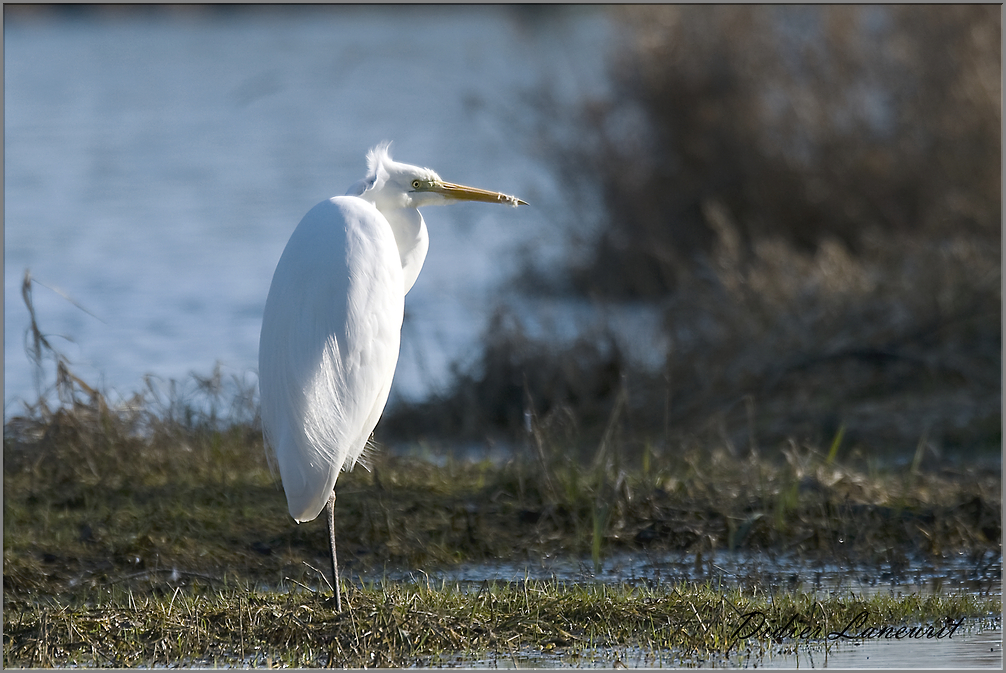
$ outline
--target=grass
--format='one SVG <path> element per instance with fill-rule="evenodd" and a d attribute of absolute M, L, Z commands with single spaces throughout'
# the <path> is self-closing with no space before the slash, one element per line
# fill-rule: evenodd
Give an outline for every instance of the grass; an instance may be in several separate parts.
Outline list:
<path fill-rule="evenodd" d="M 1000 599 L 966 596 L 863 599 L 717 590 L 709 585 L 645 587 L 582 585 L 531 581 L 470 587 L 386 582 L 347 587 L 343 597 L 348 609 L 337 614 L 328 595 L 305 590 L 278 593 L 245 586 L 213 589 L 201 584 L 142 596 L 114 585 L 68 601 L 5 601 L 4 664 L 11 667 L 179 665 L 297 666 L 381 666 L 434 665 L 460 657 L 472 661 L 492 653 L 506 657 L 518 652 L 574 653 L 619 646 L 703 656 L 764 653 L 776 641 L 796 647 L 812 633 L 820 644 L 832 633 L 858 634 L 867 628 L 919 623 L 937 631 L 962 618 L 991 618 L 1001 610 Z M 766 622 L 760 631 L 751 627 L 753 612 Z"/>
<path fill-rule="evenodd" d="M 946 619 L 986 619 L 1002 611 L 999 595 L 859 596 L 766 591 L 757 581 L 724 588 L 706 583 L 637 586 L 543 582 L 442 584 L 370 580 L 391 569 L 422 569 L 431 573 L 465 562 L 522 562 L 549 557 L 591 559 L 597 569 L 615 552 L 671 552 L 694 556 L 697 567 L 715 551 L 755 551 L 818 563 L 903 567 L 962 554 L 978 559 L 1001 556 L 1001 472 L 999 466 L 934 460 L 919 449 L 908 466 L 882 461 L 838 434 L 822 448 L 793 442 L 740 455 L 728 442 L 665 444 L 619 432 L 619 403 L 594 447 L 532 419 L 530 433 L 505 462 L 455 459 L 447 448 L 427 445 L 377 451 L 368 469 L 340 476 L 337 529 L 347 611 L 337 615 L 328 599 L 325 526 L 319 521 L 296 526 L 288 516 L 279 479 L 270 468 L 254 414 L 235 414 L 253 395 L 227 392 L 219 373 L 195 380 L 195 396 L 184 403 L 176 389 L 165 401 L 150 392 L 115 404 L 76 378 L 56 355 L 58 405 L 41 399 L 4 423 L 4 664 L 9 667 L 183 665 L 432 665 L 543 653 L 582 663 L 609 647 L 632 647 L 677 657 L 759 656 L 779 638 L 795 648 L 805 641 L 768 629 L 732 639 L 745 614 L 763 611 L 769 624 L 784 625 L 795 615 L 822 634 L 865 611 L 877 626 L 944 624 Z"/>
<path fill-rule="evenodd" d="M 910 558 L 999 551 L 1001 535 L 1001 475 L 996 467 L 945 465 L 914 470 L 878 467 L 865 458 L 831 459 L 815 449 L 793 445 L 784 449 L 782 460 L 752 456 L 737 459 L 724 450 L 658 451 L 649 445 L 637 461 L 615 453 L 586 466 L 555 449 L 540 456 L 517 457 L 503 464 L 445 459 L 439 467 L 426 459 L 378 452 L 369 471 L 360 468 L 339 478 L 337 529 L 341 561 L 350 573 L 389 567 L 429 568 L 469 561 L 539 558 L 545 555 L 588 555 L 598 563 L 611 551 L 648 548 L 700 553 L 716 549 L 782 551 L 820 559 L 907 564 Z M 324 568 L 325 532 L 322 524 L 295 525 L 289 518 L 279 480 L 270 472 L 259 434 L 251 426 L 216 430 L 163 430 L 145 437 L 123 434 L 112 411 L 84 407 L 59 413 L 16 438 L 5 438 L 4 493 L 4 571 L 7 590 L 59 594 L 72 582 L 100 584 L 140 574 L 189 573 L 278 584 L 288 578 L 313 583 L 305 562 Z"/>
<path fill-rule="evenodd" d="M 683 653 L 764 652 L 771 634 L 728 645 L 729 626 L 749 610 L 767 610 L 774 621 L 793 609 L 831 626 L 859 612 L 865 604 L 853 596 L 823 600 L 801 592 L 767 596 L 754 585 L 724 590 L 705 585 L 638 587 L 529 582 L 473 586 L 347 581 L 344 594 L 351 609 L 335 615 L 320 570 L 325 567 L 325 530 L 318 521 L 297 526 L 288 517 L 280 484 L 269 468 L 260 434 L 252 423 L 215 427 L 194 413 L 184 422 L 142 416 L 134 404 L 113 408 L 97 396 L 58 409 L 10 419 L 4 439 L 4 664 L 10 666 L 105 665 L 398 665 L 446 663 L 491 652 L 510 657 L 533 651 L 586 654 L 610 645 Z M 962 553 L 1001 553 L 1001 476 L 998 469 L 919 463 L 910 470 L 884 466 L 831 444 L 827 451 L 791 444 L 776 458 L 683 447 L 674 452 L 649 444 L 636 456 L 607 435 L 590 462 L 544 438 L 502 464 L 441 457 L 440 463 L 387 450 L 376 453 L 370 471 L 358 469 L 340 478 L 337 530 L 344 577 L 373 576 L 391 568 L 445 568 L 461 562 L 534 559 L 550 555 L 593 559 L 598 566 L 615 550 L 667 550 L 697 555 L 723 549 L 783 553 L 834 563 L 889 563 L 910 567 L 914 559 Z M 958 615 L 974 618 L 999 613 L 999 597 L 873 598 L 866 608 L 882 623 L 921 623 Z"/>

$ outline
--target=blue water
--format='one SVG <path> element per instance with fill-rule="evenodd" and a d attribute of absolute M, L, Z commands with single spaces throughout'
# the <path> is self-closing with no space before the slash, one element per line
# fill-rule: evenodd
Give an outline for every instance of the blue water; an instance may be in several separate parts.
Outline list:
<path fill-rule="evenodd" d="M 602 91 L 613 26 L 602 8 L 418 7 L 279 7 L 240 10 L 189 6 L 170 10 L 6 11 L 4 25 L 5 125 L 4 373 L 5 417 L 38 394 L 24 347 L 28 316 L 20 295 L 25 268 L 43 284 L 33 290 L 39 323 L 82 378 L 122 397 L 141 388 L 145 373 L 164 380 L 209 372 L 219 360 L 225 373 L 254 378 L 261 314 L 273 270 L 292 228 L 315 203 L 343 191 L 363 174 L 365 150 L 383 139 L 392 140 L 394 158 L 435 168 L 445 179 L 519 195 L 533 205 L 517 210 L 474 203 L 426 211 L 432 242 L 425 268 L 409 297 L 395 396 L 418 397 L 447 381 L 451 362 L 472 358 L 496 298 L 519 267 L 519 250 L 559 250 L 563 241 L 553 218 L 558 189 L 526 131 L 535 115 L 526 95 L 544 85 L 567 103 Z"/>

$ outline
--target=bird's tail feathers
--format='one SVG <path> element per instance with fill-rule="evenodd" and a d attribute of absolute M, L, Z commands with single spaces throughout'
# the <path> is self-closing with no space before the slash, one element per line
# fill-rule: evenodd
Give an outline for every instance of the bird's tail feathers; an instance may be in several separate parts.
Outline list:
<path fill-rule="evenodd" d="M 346 472 L 350 471 L 358 464 L 368 471 L 371 471 L 373 460 L 373 454 L 381 447 L 374 438 L 372 433 L 365 443 L 362 451 L 355 461 L 347 461 L 343 466 L 342 471 Z"/>

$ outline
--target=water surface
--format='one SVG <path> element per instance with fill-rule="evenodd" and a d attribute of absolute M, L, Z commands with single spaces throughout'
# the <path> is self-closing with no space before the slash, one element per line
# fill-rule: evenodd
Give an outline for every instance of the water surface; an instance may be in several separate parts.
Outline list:
<path fill-rule="evenodd" d="M 19 292 L 24 269 L 84 307 L 87 313 L 56 292 L 37 286 L 34 295 L 40 324 L 84 379 L 125 395 L 140 387 L 143 374 L 183 380 L 191 371 L 205 374 L 220 360 L 226 373 L 255 376 L 261 315 L 273 270 L 292 228 L 314 204 L 344 191 L 364 174 L 366 149 L 387 138 L 397 160 L 429 166 L 449 180 L 517 194 L 533 205 L 519 210 L 472 203 L 426 211 L 432 246 L 423 272 L 408 299 L 401 360 L 393 394 L 416 398 L 447 381 L 451 361 L 471 359 L 501 286 L 519 267 L 518 249 L 541 251 L 561 245 L 550 217 L 556 186 L 534 151 L 534 138 L 524 133 L 535 113 L 527 95 L 543 86 L 569 102 L 603 89 L 605 57 L 613 29 L 601 8 L 425 7 L 263 7 L 241 10 L 190 6 L 172 10 L 5 11 L 5 277 L 5 417 L 17 398 L 35 399 L 35 386 L 23 346 L 28 317 Z"/>

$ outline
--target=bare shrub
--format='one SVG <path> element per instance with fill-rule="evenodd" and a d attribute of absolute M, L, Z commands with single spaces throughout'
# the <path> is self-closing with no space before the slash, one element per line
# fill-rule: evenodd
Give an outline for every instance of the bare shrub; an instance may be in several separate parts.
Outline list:
<path fill-rule="evenodd" d="M 792 435 L 819 445 L 827 444 L 843 425 L 847 442 L 882 450 L 912 450 L 922 440 L 937 454 L 942 447 L 995 447 L 1000 439 L 1001 369 L 1001 268 L 998 251 L 966 237 L 931 239 L 865 235 L 857 255 L 836 239 L 825 239 L 815 251 L 805 251 L 777 238 L 758 240 L 746 266 L 738 266 L 728 232 L 714 248 L 707 275 L 690 275 L 667 309 L 666 327 L 674 344 L 665 368 L 667 394 L 672 398 L 667 425 L 678 440 L 706 430 L 741 448 L 760 441 L 773 446 Z"/>
<path fill-rule="evenodd" d="M 998 246 L 1000 236 L 1000 21 L 995 6 L 687 7 L 650 6 L 625 8 L 617 13 L 629 32 L 612 66 L 612 96 L 589 102 L 569 119 L 572 131 L 552 130 L 564 113 L 543 97 L 542 151 L 563 177 L 571 195 L 570 226 L 581 232 L 585 222 L 600 223 L 597 236 L 573 235 L 580 252 L 570 271 L 572 286 L 580 292 L 618 297 L 667 295 L 675 290 L 696 259 L 709 252 L 717 237 L 701 210 L 710 199 L 722 205 L 737 224 L 742 253 L 750 256 L 758 238 L 775 235 L 806 249 L 834 237 L 858 253 L 867 232 L 970 233 Z"/>
<path fill-rule="evenodd" d="M 478 361 L 468 370 L 456 369 L 446 392 L 419 403 L 401 404 L 387 411 L 378 428 L 379 436 L 393 438 L 414 438 L 425 435 L 472 439 L 502 433 L 515 438 L 527 433 L 527 423 L 547 420 L 553 426 L 561 416 L 575 418 L 574 422 L 594 426 L 604 421 L 622 379 L 629 367 L 616 339 L 609 333 L 584 334 L 568 345 L 529 336 L 518 314 L 511 309 L 500 307 L 493 316 L 484 334 L 484 348 Z"/>
<path fill-rule="evenodd" d="M 599 436 L 615 406 L 617 387 L 628 391 L 622 421 L 636 438 L 662 438 L 666 446 L 725 444 L 736 453 L 797 438 L 821 447 L 841 433 L 847 445 L 936 455 L 944 448 L 996 447 L 1000 439 L 1001 362 L 1000 29 L 998 8 L 986 6 L 817 7 L 649 6 L 614 9 L 626 30 L 611 67 L 612 94 L 569 113 L 545 95 L 539 97 L 541 153 L 566 185 L 571 259 L 551 286 L 603 302 L 629 298 L 660 302 L 672 348 L 661 371 L 640 371 L 598 347 L 614 336 L 586 335 L 566 352 L 497 323 L 489 328 L 482 362 L 458 376 L 454 392 L 423 407 L 422 416 L 470 433 L 519 430 L 522 408 L 542 417 L 560 407 Z M 531 270 L 524 290 L 541 292 L 543 272 Z"/>
<path fill-rule="evenodd" d="M 39 397 L 4 422 L 4 474 L 29 474 L 39 480 L 63 485 L 69 499 L 86 484 L 101 484 L 111 489 L 130 489 L 147 482 L 158 482 L 174 475 L 194 474 L 199 469 L 220 462 L 219 474 L 225 475 L 227 462 L 252 463 L 265 456 L 261 446 L 261 432 L 255 383 L 235 375 L 225 377 L 218 363 L 207 377 L 192 373 L 188 379 L 164 381 L 148 376 L 144 378 L 146 389 L 123 399 L 86 382 L 73 371 L 73 363 L 53 345 L 37 321 L 32 298 L 32 277 L 26 269 L 21 291 L 30 317 L 27 352 L 36 369 Z M 43 385 L 46 363 L 55 363 L 55 381 L 49 386 Z"/>

